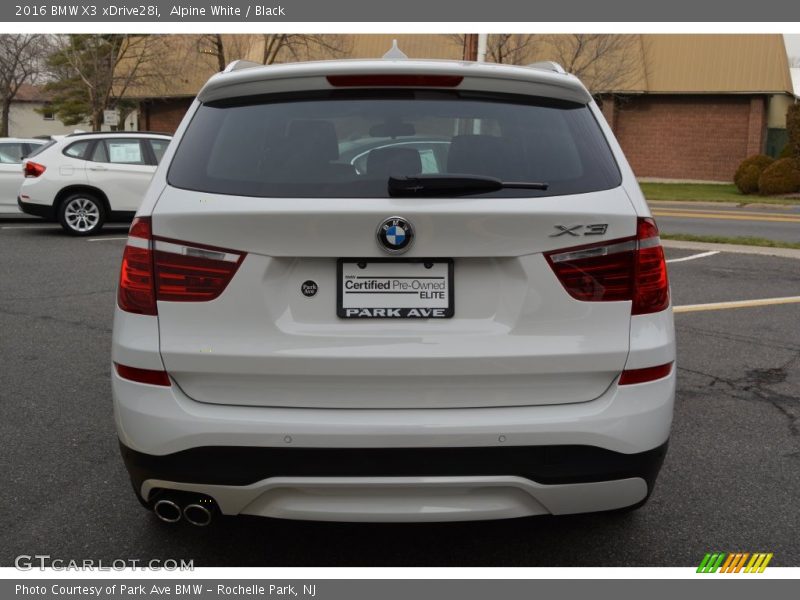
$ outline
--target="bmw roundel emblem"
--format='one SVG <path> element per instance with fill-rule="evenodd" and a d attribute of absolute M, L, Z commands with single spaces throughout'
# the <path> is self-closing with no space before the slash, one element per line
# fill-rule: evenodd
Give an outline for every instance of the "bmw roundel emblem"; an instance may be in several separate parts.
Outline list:
<path fill-rule="evenodd" d="M 406 220 L 401 217 L 396 216 L 385 219 L 379 226 L 377 230 L 377 236 L 378 242 L 382 249 L 391 254 L 399 254 L 408 250 L 412 244 L 414 239 L 414 230 L 412 225 Z"/>

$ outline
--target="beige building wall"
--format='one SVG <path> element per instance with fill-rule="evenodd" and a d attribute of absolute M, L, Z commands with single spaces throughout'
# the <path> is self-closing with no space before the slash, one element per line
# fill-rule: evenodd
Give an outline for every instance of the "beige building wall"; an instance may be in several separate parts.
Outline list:
<path fill-rule="evenodd" d="M 786 116 L 789 106 L 794 103 L 795 99 L 787 94 L 774 95 L 769 98 L 767 110 L 767 128 L 786 129 Z"/>
<path fill-rule="evenodd" d="M 42 108 L 45 103 L 37 102 L 12 102 L 9 118 L 9 137 L 32 137 L 42 135 L 60 135 L 74 132 L 76 129 L 89 130 L 88 124 L 67 126 L 56 119 L 46 120 L 42 114 L 36 112 L 36 108 Z"/>

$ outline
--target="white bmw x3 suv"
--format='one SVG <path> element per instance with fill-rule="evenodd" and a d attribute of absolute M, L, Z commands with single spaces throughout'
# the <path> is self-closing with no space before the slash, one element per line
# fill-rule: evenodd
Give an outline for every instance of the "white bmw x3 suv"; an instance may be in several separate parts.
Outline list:
<path fill-rule="evenodd" d="M 444 61 L 358 60 L 255 67 L 237 62 L 204 86 L 179 127 L 131 227 L 123 257 L 113 335 L 113 398 L 122 454 L 139 500 L 164 520 L 206 525 L 216 514 L 341 521 L 450 521 L 613 510 L 641 506 L 650 495 L 668 445 L 675 388 L 675 342 L 667 273 L 658 231 L 623 153 L 590 94 L 578 80 L 553 63 L 524 67 Z"/>

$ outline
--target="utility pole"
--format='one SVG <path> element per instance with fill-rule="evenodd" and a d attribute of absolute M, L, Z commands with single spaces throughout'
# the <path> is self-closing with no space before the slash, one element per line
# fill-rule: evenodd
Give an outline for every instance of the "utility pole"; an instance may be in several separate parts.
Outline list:
<path fill-rule="evenodd" d="M 478 35 L 477 52 L 477 56 L 476 60 L 479 62 L 485 62 L 488 49 L 488 33 L 482 33 Z"/>
<path fill-rule="evenodd" d="M 463 59 L 467 61 L 476 61 L 478 58 L 478 42 L 479 34 L 464 34 Z"/>

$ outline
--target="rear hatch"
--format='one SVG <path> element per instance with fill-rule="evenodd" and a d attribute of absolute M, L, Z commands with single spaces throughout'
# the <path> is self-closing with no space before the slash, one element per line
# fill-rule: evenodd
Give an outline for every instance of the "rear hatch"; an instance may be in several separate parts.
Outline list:
<path fill-rule="evenodd" d="M 158 279 L 164 287 L 158 302 L 161 351 L 167 372 L 189 397 L 204 403 L 282 407 L 370 408 L 496 407 L 584 402 L 602 396 L 623 369 L 629 348 L 630 300 L 599 301 L 615 284 L 614 275 L 580 267 L 569 291 L 553 265 L 572 256 L 557 251 L 635 237 L 637 216 L 621 186 L 617 165 L 589 106 L 569 100 L 459 89 L 414 89 L 339 89 L 218 99 L 199 105 L 170 165 L 167 187 L 152 213 Z M 389 193 L 389 178 L 402 182 L 406 193 Z M 462 185 L 447 186 L 466 175 L 475 180 Z M 498 188 L 497 182 L 531 184 Z M 467 189 L 490 182 L 492 189 Z"/>

